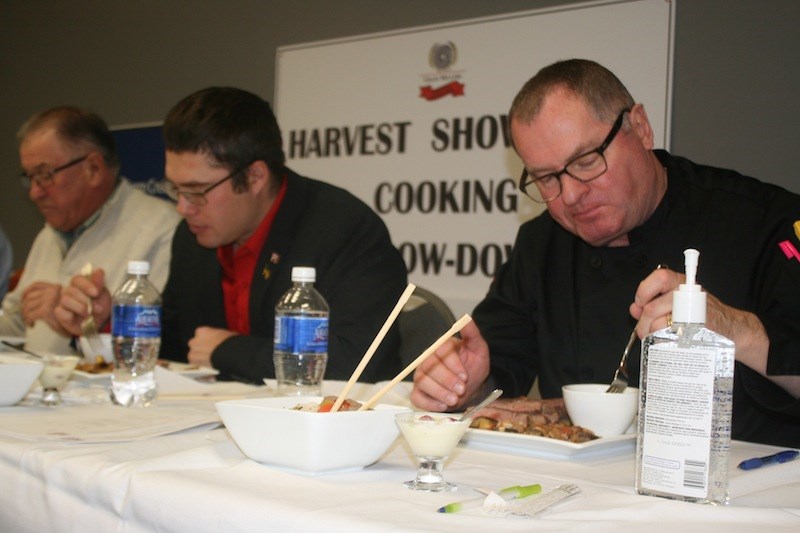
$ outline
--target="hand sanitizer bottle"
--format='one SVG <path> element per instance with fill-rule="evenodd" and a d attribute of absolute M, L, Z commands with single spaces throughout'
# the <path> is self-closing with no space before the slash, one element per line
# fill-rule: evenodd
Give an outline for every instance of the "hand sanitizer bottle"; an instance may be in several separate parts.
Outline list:
<path fill-rule="evenodd" d="M 728 464 L 730 447 L 735 345 L 732 341 L 706 328 L 706 294 L 695 281 L 699 254 L 697 250 L 689 249 L 684 252 L 686 280 L 673 294 L 672 326 L 648 335 L 643 342 L 640 381 L 640 406 L 638 427 L 635 483 L 637 493 L 691 502 L 724 505 L 728 503 Z"/>

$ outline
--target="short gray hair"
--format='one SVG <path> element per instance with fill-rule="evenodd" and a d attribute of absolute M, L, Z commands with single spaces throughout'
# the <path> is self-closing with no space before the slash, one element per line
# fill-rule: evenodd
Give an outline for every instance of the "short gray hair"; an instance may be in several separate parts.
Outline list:
<path fill-rule="evenodd" d="M 517 120 L 525 124 L 530 123 L 539 112 L 545 98 L 555 89 L 561 87 L 568 89 L 586 102 L 597 118 L 612 124 L 622 110 L 631 108 L 635 103 L 631 95 L 622 83 L 612 72 L 596 62 L 583 59 L 571 59 L 554 63 L 541 69 L 538 73 L 525 83 L 514 99 L 508 117 L 508 121 Z"/>
<path fill-rule="evenodd" d="M 115 140 L 106 123 L 100 116 L 92 112 L 72 106 L 59 106 L 38 113 L 26 120 L 17 132 L 18 143 L 22 144 L 30 135 L 48 128 L 53 128 L 63 141 L 74 144 L 87 144 L 101 153 L 107 166 L 113 171 L 115 175 L 119 173 L 120 165 L 117 153 Z"/>

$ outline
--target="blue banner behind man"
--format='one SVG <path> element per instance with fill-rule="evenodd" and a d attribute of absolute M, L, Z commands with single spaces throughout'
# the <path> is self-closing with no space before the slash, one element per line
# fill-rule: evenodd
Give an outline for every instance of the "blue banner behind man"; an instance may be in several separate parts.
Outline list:
<path fill-rule="evenodd" d="M 121 166 L 120 174 L 146 193 L 160 197 L 167 198 L 162 189 L 165 161 L 165 152 L 161 124 L 152 124 L 137 126 L 124 126 L 113 128 L 112 132 L 116 143 Z"/>

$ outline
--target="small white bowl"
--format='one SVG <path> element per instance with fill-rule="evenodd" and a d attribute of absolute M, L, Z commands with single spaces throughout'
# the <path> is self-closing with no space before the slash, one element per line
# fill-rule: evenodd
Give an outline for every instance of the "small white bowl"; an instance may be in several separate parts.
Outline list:
<path fill-rule="evenodd" d="M 79 339 L 79 346 L 85 360 L 90 363 L 95 363 L 96 358 L 98 355 L 103 357 L 104 361 L 107 363 L 111 363 L 114 361 L 111 334 L 107 333 L 100 333 L 99 338 L 102 348 L 98 351 L 94 350 L 86 337 L 82 336 Z"/>
<path fill-rule="evenodd" d="M 42 362 L 10 355 L 0 354 L 0 406 L 8 406 L 16 404 L 23 399 L 30 389 L 41 373 L 44 366 Z"/>
<path fill-rule="evenodd" d="M 622 393 L 606 393 L 609 384 L 572 384 L 561 387 L 565 405 L 572 423 L 592 431 L 599 437 L 609 437 L 623 434 L 629 429 L 635 418 L 639 407 L 639 388 L 629 387 Z"/>
<path fill-rule="evenodd" d="M 378 404 L 373 410 L 329 413 L 306 412 L 291 409 L 298 404 L 320 403 L 323 397 L 301 396 L 221 401 L 216 403 L 216 408 L 233 439 L 246 456 L 256 461 L 310 474 L 317 474 L 361 469 L 375 462 L 384 454 L 399 435 L 399 429 L 395 422 L 395 414 L 411 410 L 405 407 Z"/>

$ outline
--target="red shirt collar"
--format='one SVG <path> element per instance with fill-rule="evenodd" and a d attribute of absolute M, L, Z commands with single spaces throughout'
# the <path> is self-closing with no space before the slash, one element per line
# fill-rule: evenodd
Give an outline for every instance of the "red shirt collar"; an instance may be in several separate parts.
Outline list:
<path fill-rule="evenodd" d="M 228 329 L 246 335 L 250 333 L 249 301 L 252 282 L 260 255 L 271 229 L 272 224 L 276 216 L 286 192 L 288 180 L 284 177 L 277 195 L 272 205 L 254 233 L 240 246 L 235 251 L 233 244 L 217 247 L 217 257 L 222 269 L 222 286 L 226 320 Z"/>

